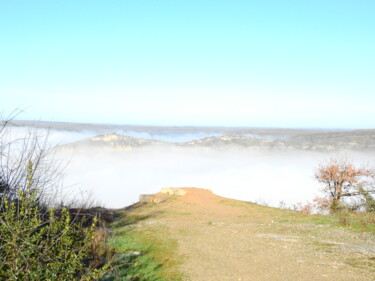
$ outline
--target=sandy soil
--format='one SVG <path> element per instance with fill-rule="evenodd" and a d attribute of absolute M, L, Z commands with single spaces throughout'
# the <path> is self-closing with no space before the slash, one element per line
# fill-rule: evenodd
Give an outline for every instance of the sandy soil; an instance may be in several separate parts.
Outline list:
<path fill-rule="evenodd" d="M 151 203 L 131 211 L 138 215 L 147 216 L 147 218 L 137 223 L 139 229 L 146 229 L 162 225 L 167 229 L 163 234 L 167 238 L 177 241 L 177 254 L 169 258 L 179 260 L 179 270 L 183 273 L 185 281 L 239 281 L 274 280 L 375 280 L 375 238 L 370 234 L 356 233 L 343 229 L 316 224 L 293 221 L 293 212 L 269 208 L 217 196 L 205 189 L 183 188 L 188 193 L 183 196 L 173 196 L 167 200 L 158 204 Z M 165 195 L 159 194 L 155 196 L 165 199 Z"/>

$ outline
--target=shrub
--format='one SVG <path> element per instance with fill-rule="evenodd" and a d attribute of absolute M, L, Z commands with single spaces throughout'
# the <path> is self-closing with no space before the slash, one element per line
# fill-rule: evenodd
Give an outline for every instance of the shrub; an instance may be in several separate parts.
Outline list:
<path fill-rule="evenodd" d="M 31 189 L 32 183 L 32 165 L 29 161 L 26 191 L 19 190 L 16 198 L 11 200 L 4 194 L 2 208 L 0 215 L 0 280 L 96 280 L 106 272 L 108 264 L 99 269 L 89 264 L 97 219 L 93 219 L 92 225 L 84 229 L 83 222 L 74 222 L 67 209 L 63 208 L 57 212 L 54 208 L 50 208 L 47 213 L 41 210 L 38 205 L 39 194 L 37 189 Z"/>

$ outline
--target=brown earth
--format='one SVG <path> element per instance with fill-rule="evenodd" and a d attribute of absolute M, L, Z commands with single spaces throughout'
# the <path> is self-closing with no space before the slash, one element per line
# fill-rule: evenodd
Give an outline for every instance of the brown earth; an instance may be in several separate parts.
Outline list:
<path fill-rule="evenodd" d="M 207 189 L 183 188 L 187 193 L 182 196 L 171 195 L 165 202 L 165 193 L 154 195 L 164 199 L 158 204 L 150 203 L 129 209 L 132 215 L 144 217 L 134 226 L 142 232 L 158 227 L 162 229 L 159 239 L 169 239 L 178 243 L 174 254 L 168 258 L 179 265 L 174 269 L 182 272 L 185 281 L 240 281 L 275 280 L 349 280 L 375 280 L 375 239 L 371 233 L 356 233 L 342 228 L 311 222 L 312 216 L 302 215 L 295 212 L 265 207 L 241 201 L 233 200 L 217 196 Z"/>

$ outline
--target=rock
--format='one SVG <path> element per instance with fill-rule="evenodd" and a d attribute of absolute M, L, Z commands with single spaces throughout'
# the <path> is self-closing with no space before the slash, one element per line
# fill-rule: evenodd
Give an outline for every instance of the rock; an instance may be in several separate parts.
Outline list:
<path fill-rule="evenodd" d="M 158 197 L 154 194 L 141 194 L 139 197 L 139 202 L 150 203 L 159 203 L 165 200 L 166 200 L 166 198 L 160 197 Z"/>
<path fill-rule="evenodd" d="M 161 193 L 165 193 L 171 195 L 182 196 L 186 194 L 188 192 L 182 189 L 176 188 L 162 188 Z"/>
<path fill-rule="evenodd" d="M 155 203 L 157 204 L 162 202 L 172 196 L 181 196 L 185 195 L 188 191 L 178 188 L 162 188 L 160 193 L 154 194 L 141 194 L 139 197 L 139 202 L 148 203 Z"/>

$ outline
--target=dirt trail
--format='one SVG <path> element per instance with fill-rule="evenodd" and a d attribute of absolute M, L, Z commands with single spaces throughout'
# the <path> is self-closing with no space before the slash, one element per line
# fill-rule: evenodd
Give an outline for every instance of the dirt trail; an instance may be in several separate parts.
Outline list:
<path fill-rule="evenodd" d="M 295 222 L 292 217 L 297 215 L 290 211 L 269 208 L 216 196 L 208 190 L 191 188 L 184 188 L 187 194 L 180 196 L 172 196 L 167 200 L 158 204 L 150 203 L 131 211 L 136 215 L 148 217 L 138 223 L 137 228 L 146 229 L 162 225 L 166 230 L 163 235 L 170 239 L 177 241 L 177 254 L 170 259 L 177 259 L 181 262 L 179 270 L 183 273 L 185 281 L 239 281 L 274 280 L 349 280 L 375 280 L 375 238 L 369 234 L 353 233 L 346 230 L 312 223 Z M 156 194 L 156 198 L 165 199 L 165 194 Z"/>

